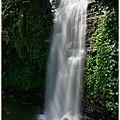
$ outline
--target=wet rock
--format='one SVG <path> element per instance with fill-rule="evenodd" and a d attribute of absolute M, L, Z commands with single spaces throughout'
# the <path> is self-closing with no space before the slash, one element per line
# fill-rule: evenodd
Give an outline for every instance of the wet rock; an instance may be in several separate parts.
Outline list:
<path fill-rule="evenodd" d="M 63 120 L 68 120 L 68 118 L 63 118 Z"/>
<path fill-rule="evenodd" d="M 74 120 L 74 115 L 70 112 L 66 113 L 63 117 L 62 120 Z"/>

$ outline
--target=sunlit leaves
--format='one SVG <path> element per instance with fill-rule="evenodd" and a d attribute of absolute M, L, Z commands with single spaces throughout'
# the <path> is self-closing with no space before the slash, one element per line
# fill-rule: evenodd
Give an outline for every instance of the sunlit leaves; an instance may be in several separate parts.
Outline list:
<path fill-rule="evenodd" d="M 95 33 L 92 34 L 91 40 L 92 42 L 92 39 L 96 40 L 94 44 L 93 46 L 92 44 L 93 50 L 93 52 L 96 52 L 96 54 L 90 57 L 87 57 L 86 74 L 87 77 L 85 77 L 86 79 L 88 89 L 87 91 L 88 93 L 87 97 L 88 99 L 92 98 L 106 101 L 106 108 L 110 111 L 111 111 L 113 119 L 117 118 L 118 98 L 118 54 L 118 29 L 117 10 L 117 5 L 115 5 L 116 2 L 111 1 L 108 3 L 103 0 L 101 1 L 102 2 L 98 1 L 98 7 L 97 7 L 99 12 L 102 12 L 102 14 L 99 14 L 99 23 L 97 18 L 94 23 L 98 24 L 97 25 L 97 28 L 95 32 Z M 89 94 L 92 90 L 92 97 L 91 94 Z M 110 5 L 114 4 L 113 5 L 113 6 Z M 96 9 L 95 7 L 94 10 Z"/>

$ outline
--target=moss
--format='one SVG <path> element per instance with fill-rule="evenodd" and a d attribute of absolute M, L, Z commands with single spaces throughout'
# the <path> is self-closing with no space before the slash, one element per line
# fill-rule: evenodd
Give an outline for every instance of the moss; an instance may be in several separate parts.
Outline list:
<path fill-rule="evenodd" d="M 3 28 L 2 32 L 3 40 L 2 44 L 3 56 L 3 88 L 10 88 L 23 89 L 28 90 L 32 88 L 36 88 L 40 87 L 43 88 L 45 81 L 46 66 L 47 62 L 49 44 L 45 40 L 49 38 L 53 24 L 52 26 L 52 19 L 51 14 L 50 5 L 48 2 L 46 5 L 46 1 L 42 0 L 36 1 L 38 0 L 27 0 L 29 1 L 21 0 L 11 1 L 13 0 L 9 1 L 2 1 L 3 6 L 2 10 L 3 14 L 2 13 Z"/>

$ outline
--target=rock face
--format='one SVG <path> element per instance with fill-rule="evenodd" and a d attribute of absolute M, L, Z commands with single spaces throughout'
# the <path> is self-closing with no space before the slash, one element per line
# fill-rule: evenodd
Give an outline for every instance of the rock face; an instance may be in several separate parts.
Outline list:
<path fill-rule="evenodd" d="M 87 28 L 86 41 L 86 48 L 87 56 L 91 56 L 92 54 L 92 47 L 90 45 L 92 41 L 90 41 L 90 38 L 92 34 L 93 28 L 95 28 L 95 25 L 93 24 L 94 18 L 94 14 L 96 13 L 91 10 L 91 6 L 95 4 L 96 3 L 95 0 L 89 0 L 89 2 L 87 10 Z"/>

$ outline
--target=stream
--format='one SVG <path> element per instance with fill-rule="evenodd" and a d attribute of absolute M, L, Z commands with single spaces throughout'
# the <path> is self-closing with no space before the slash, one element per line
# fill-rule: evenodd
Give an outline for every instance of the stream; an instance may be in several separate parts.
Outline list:
<path fill-rule="evenodd" d="M 41 102 L 40 104 L 36 104 L 41 101 L 37 99 L 38 100 L 37 103 L 33 102 L 26 101 L 26 102 L 23 100 L 19 98 L 14 97 L 13 95 L 8 95 L 10 96 L 3 96 L 2 103 L 2 120 L 38 120 L 38 114 L 39 116 L 42 112 L 43 114 L 43 102 Z M 109 116 L 110 114 L 105 113 L 105 110 L 104 112 L 100 112 L 101 107 L 99 106 L 95 103 L 92 103 L 97 105 L 90 105 L 93 106 L 92 110 L 88 110 L 88 107 L 85 105 L 87 108 L 85 112 L 84 113 L 84 120 L 114 120 L 109 118 L 111 116 Z"/>

